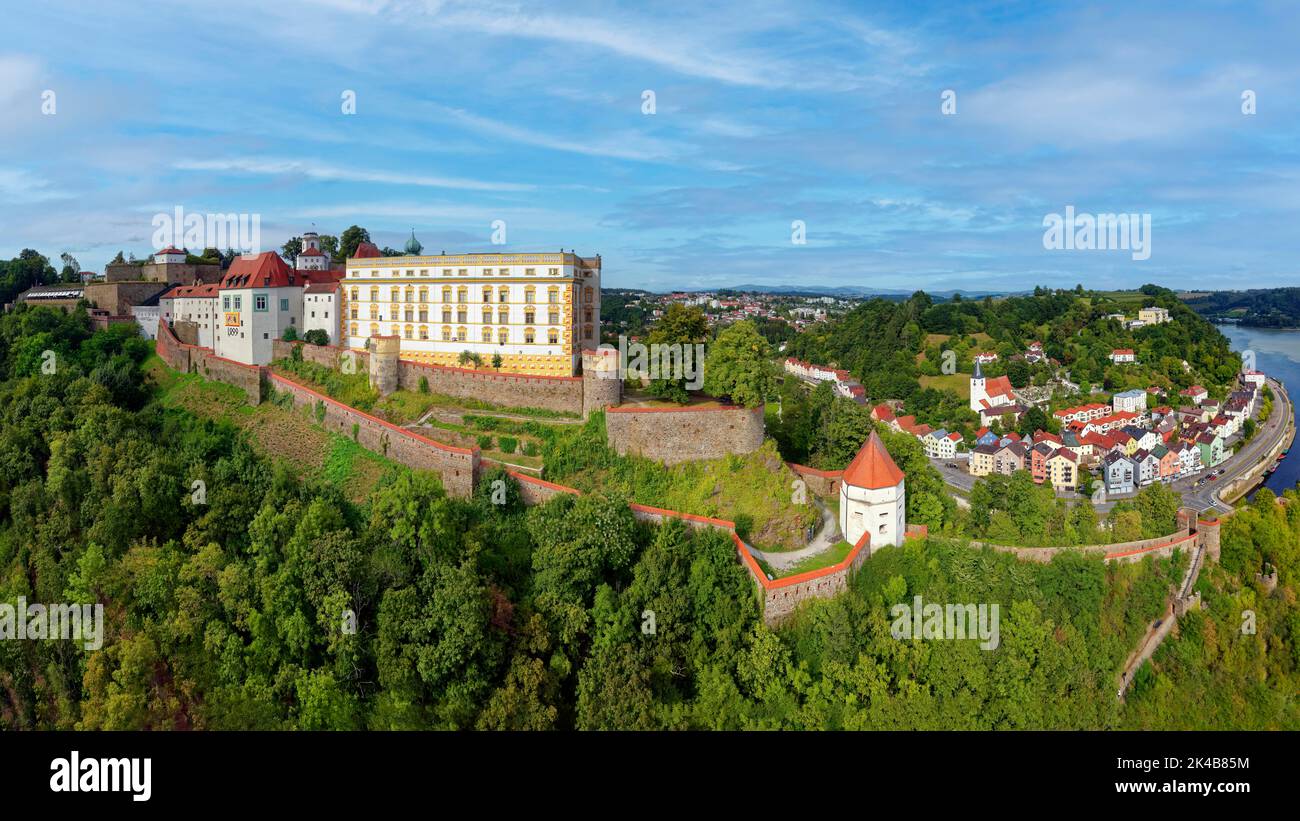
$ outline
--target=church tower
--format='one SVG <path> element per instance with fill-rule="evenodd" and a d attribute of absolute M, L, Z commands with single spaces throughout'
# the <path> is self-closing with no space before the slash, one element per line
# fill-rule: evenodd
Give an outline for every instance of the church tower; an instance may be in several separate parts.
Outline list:
<path fill-rule="evenodd" d="M 982 373 L 981 367 L 979 361 L 975 361 L 973 374 L 969 381 L 970 387 L 970 399 L 969 401 L 970 409 L 978 413 L 984 406 L 983 401 L 988 398 L 985 378 Z"/>
<path fill-rule="evenodd" d="M 864 535 L 869 533 L 868 555 L 886 545 L 902 545 L 906 531 L 905 508 L 905 475 L 891 458 L 878 434 L 874 430 L 865 444 L 844 471 L 840 489 L 840 529 L 846 540 L 854 546 Z"/>
<path fill-rule="evenodd" d="M 295 261 L 296 270 L 327 270 L 329 266 L 329 257 L 321 250 L 319 236 L 315 231 L 308 231 L 302 235 L 302 249 Z"/>

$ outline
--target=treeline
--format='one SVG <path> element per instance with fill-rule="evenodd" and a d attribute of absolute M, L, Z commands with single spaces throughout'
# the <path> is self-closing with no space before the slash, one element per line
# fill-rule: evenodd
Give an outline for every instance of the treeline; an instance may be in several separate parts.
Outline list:
<path fill-rule="evenodd" d="M 1201 315 L 1211 318 L 1229 318 L 1247 326 L 1283 328 L 1300 328 L 1300 288 L 1288 288 L 1256 289 L 1241 291 L 1220 291 L 1192 294 L 1185 298 L 1186 304 Z"/>
<path fill-rule="evenodd" d="M 846 368 L 864 385 L 872 399 L 911 399 L 922 391 L 918 377 L 935 369 L 934 355 L 940 347 L 960 353 L 956 368 L 969 373 L 971 354 L 980 349 L 998 352 L 1002 360 L 988 370 L 989 375 L 1010 373 L 1015 383 L 1042 382 L 1032 366 L 1010 371 L 1009 359 L 1035 340 L 1043 343 L 1046 355 L 1064 365 L 1074 382 L 1099 384 L 1109 391 L 1154 384 L 1179 390 L 1192 384 L 1221 385 L 1230 381 L 1241 364 L 1215 327 L 1188 308 L 1170 290 L 1149 284 L 1141 289 L 1141 304 L 1167 307 L 1174 321 L 1131 330 L 1106 315 L 1126 312 L 1136 319 L 1134 303 L 1093 291 L 1036 289 L 1032 295 L 966 301 L 958 296 L 939 304 L 922 291 L 899 303 L 878 299 L 859 305 L 840 320 L 812 327 L 791 342 L 786 353 L 802 359 Z M 1134 348 L 1140 366 L 1112 366 L 1107 357 L 1114 348 Z M 950 336 L 942 345 L 926 341 L 933 334 Z M 971 337 L 984 333 L 991 339 L 976 343 Z"/>

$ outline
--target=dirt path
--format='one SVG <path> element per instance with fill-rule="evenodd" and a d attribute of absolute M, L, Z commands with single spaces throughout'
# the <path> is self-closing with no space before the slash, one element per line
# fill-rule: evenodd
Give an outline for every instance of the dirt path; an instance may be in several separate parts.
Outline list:
<path fill-rule="evenodd" d="M 775 570 L 784 570 L 794 566 L 805 559 L 832 549 L 840 540 L 840 531 L 832 511 L 819 500 L 813 497 L 813 502 L 820 510 L 822 517 L 821 529 L 806 546 L 797 550 L 777 552 L 762 551 L 747 545 L 752 555 L 762 559 Z"/>

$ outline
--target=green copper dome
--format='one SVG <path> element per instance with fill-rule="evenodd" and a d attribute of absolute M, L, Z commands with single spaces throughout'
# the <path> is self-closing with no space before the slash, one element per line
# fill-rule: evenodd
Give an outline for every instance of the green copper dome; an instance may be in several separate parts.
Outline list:
<path fill-rule="evenodd" d="M 423 248 L 423 247 L 416 238 L 413 230 L 410 238 L 405 245 L 405 254 L 414 256 L 420 254 Z"/>

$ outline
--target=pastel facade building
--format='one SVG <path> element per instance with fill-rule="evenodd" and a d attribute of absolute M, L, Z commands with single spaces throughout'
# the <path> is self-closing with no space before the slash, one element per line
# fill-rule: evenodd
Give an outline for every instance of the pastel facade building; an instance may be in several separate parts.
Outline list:
<path fill-rule="evenodd" d="M 569 377 L 579 370 L 582 350 L 596 348 L 599 340 L 601 258 L 586 258 L 570 252 L 497 254 L 423 255 L 417 242 L 408 244 L 407 256 L 383 257 L 367 242 L 347 261 L 342 293 L 344 347 L 362 348 L 371 336 L 389 335 L 398 337 L 402 359 L 454 367 L 465 350 L 487 361 L 500 355 L 504 372 Z"/>
<path fill-rule="evenodd" d="M 273 342 L 282 337 L 289 326 L 300 332 L 302 327 L 302 295 L 305 273 L 292 270 L 275 252 L 264 252 L 255 256 L 245 255 L 235 259 L 217 287 L 221 321 L 214 334 L 213 350 L 219 356 L 247 364 L 265 365 L 271 363 Z"/>

